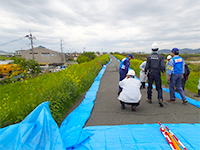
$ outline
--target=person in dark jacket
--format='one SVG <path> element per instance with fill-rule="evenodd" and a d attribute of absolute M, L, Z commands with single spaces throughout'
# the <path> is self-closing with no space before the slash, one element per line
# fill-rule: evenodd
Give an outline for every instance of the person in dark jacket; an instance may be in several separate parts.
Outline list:
<path fill-rule="evenodd" d="M 145 73 L 148 78 L 148 82 L 147 97 L 148 100 L 147 101 L 148 103 L 152 103 L 152 85 L 155 80 L 156 88 L 156 89 L 158 93 L 158 102 L 161 108 L 162 106 L 163 108 L 163 101 L 162 84 L 161 77 L 161 73 L 162 71 L 164 77 L 165 73 L 165 68 L 164 57 L 160 54 L 157 53 L 157 52 L 159 49 L 159 47 L 157 43 L 153 43 L 151 47 L 152 52 L 147 58 L 146 66 L 145 69 Z"/>
<path fill-rule="evenodd" d="M 186 80 L 187 82 L 190 72 L 189 68 L 187 64 L 188 63 L 184 63 L 184 72 L 183 77 L 181 83 L 182 88 L 184 91 Z"/>

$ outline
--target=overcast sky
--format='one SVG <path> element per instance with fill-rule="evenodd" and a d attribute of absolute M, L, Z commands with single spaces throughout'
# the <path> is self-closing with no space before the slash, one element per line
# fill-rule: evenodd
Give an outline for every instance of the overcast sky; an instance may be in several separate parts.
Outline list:
<path fill-rule="evenodd" d="M 61 51 L 60 41 L 62 40 L 63 48 L 63 52 L 83 52 L 85 47 L 85 51 L 114 52 L 151 52 L 150 47 L 153 42 L 157 42 L 161 49 L 172 49 L 173 47 L 184 48 L 191 48 L 193 49 L 200 48 L 200 0 L 0 0 L 0 49 L 9 52 L 13 52 L 16 50 L 21 50 L 30 49 L 30 40 L 23 37 L 31 33 L 36 39 L 33 46 L 36 47 L 40 45 L 52 50 Z"/>

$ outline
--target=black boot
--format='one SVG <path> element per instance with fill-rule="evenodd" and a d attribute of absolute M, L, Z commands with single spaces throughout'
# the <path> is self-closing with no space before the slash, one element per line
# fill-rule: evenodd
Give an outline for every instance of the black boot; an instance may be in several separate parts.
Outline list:
<path fill-rule="evenodd" d="M 198 90 L 198 94 L 193 96 L 197 97 L 200 97 L 200 90 Z"/>
<path fill-rule="evenodd" d="M 145 82 L 142 82 L 143 89 L 145 89 Z"/>
<path fill-rule="evenodd" d="M 140 89 L 144 88 L 143 87 L 142 83 L 144 82 L 141 82 L 141 84 Z"/>

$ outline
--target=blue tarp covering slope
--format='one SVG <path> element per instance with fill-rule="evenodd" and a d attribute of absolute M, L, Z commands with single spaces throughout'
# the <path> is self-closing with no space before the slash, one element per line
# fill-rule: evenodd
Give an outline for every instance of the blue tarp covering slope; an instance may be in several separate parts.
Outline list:
<path fill-rule="evenodd" d="M 100 83 L 100 80 L 104 73 L 106 69 L 106 65 L 104 65 L 99 73 L 95 79 L 94 82 L 86 94 L 85 97 L 79 106 L 73 111 L 68 115 L 62 123 L 60 127 L 60 131 L 64 144 L 67 149 L 71 149 L 75 147 L 86 139 L 91 136 L 91 133 L 87 133 L 89 132 L 83 130 L 83 128 L 86 122 L 90 116 L 91 112 L 93 108 L 95 99 L 96 99 L 96 95 L 98 91 Z M 108 64 L 113 60 L 111 59 L 109 63 Z"/>
<path fill-rule="evenodd" d="M 20 123 L 13 125 L 11 125 L 2 129 L 0 129 L 0 149 L 3 150 L 34 150 L 32 149 L 39 150 L 63 150 L 65 149 L 60 134 L 59 129 L 50 112 L 49 107 L 49 102 L 44 102 L 41 104 L 33 111 Z"/>
<path fill-rule="evenodd" d="M 186 96 L 186 98 L 188 102 L 189 103 L 199 108 L 200 108 L 200 101 L 198 101 Z M 177 92 L 175 92 L 175 97 L 179 99 L 182 99 L 179 93 Z M 168 92 L 169 94 L 169 89 L 165 88 L 162 88 L 162 90 Z"/>

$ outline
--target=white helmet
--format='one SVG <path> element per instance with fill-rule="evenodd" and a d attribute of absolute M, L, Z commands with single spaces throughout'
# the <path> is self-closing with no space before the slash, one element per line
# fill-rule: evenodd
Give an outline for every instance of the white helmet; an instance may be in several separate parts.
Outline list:
<path fill-rule="evenodd" d="M 128 75 L 135 76 L 135 71 L 131 69 L 130 69 L 127 74 Z"/>
<path fill-rule="evenodd" d="M 159 47 L 157 43 L 153 43 L 151 47 L 152 50 L 156 51 L 160 48 Z"/>
<path fill-rule="evenodd" d="M 171 59 L 172 57 L 173 56 L 169 55 L 168 54 L 167 59 Z"/>

